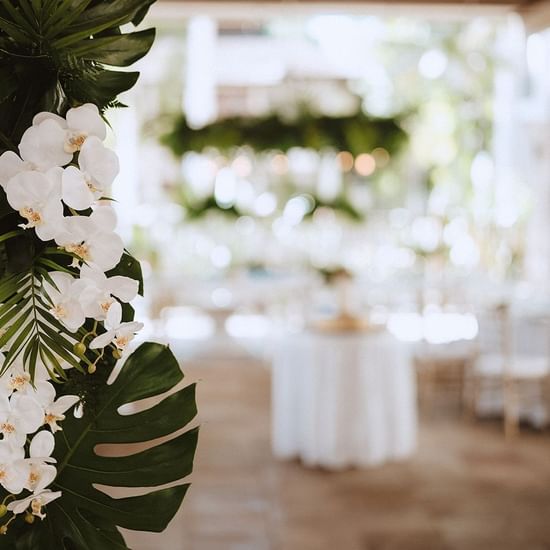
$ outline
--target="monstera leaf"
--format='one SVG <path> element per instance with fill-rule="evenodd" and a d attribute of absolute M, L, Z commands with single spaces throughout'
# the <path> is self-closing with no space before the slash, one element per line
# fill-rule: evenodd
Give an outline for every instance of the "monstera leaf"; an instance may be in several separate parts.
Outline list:
<path fill-rule="evenodd" d="M 197 427 L 151 447 L 149 442 L 173 434 L 186 426 L 196 416 L 195 385 L 190 385 L 168 396 L 155 406 L 133 414 L 119 414 L 120 406 L 169 392 L 184 377 L 174 356 L 166 346 L 148 342 L 140 346 L 128 359 L 114 382 L 90 393 L 96 398 L 86 406 L 84 416 L 79 419 L 70 415 L 63 423 L 63 431 L 57 433 L 55 455 L 58 462 L 58 476 L 51 489 L 63 491 L 63 497 L 48 505 L 46 518 L 19 532 L 10 533 L 10 546 L 0 543 L 0 548 L 14 548 L 18 550 L 118 550 L 127 548 L 117 528 L 161 532 L 177 511 L 188 488 L 188 484 L 180 484 L 167 488 L 157 489 L 142 495 L 122 498 L 112 498 L 98 488 L 96 484 L 114 487 L 155 487 L 179 481 L 191 472 L 198 433 Z M 102 456 L 97 453 L 97 446 L 103 444 L 116 444 L 147 443 L 149 448 L 122 456 Z"/>

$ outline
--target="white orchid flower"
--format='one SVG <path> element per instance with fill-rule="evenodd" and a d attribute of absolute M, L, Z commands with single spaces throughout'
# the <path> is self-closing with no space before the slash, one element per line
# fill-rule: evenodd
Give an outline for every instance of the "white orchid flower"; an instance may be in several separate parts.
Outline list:
<path fill-rule="evenodd" d="M 24 482 L 24 488 L 35 493 L 40 492 L 53 482 L 57 474 L 57 469 L 49 463 L 57 461 L 51 455 L 54 449 L 55 443 L 55 439 L 51 432 L 44 430 L 37 433 L 32 439 L 29 448 L 29 458 L 24 459 L 18 473 L 23 476 Z"/>
<path fill-rule="evenodd" d="M 19 147 L 19 151 L 23 160 L 31 164 L 34 169 L 41 171 L 46 171 L 51 168 L 67 165 L 72 159 L 73 155 L 66 152 L 64 146 L 66 138 L 66 131 L 57 119 L 53 118 L 52 113 L 47 113 L 49 117 L 41 117 L 38 114 L 33 121 L 33 125 L 24 132 Z M 62 120 L 61 117 L 56 117 Z"/>
<path fill-rule="evenodd" d="M 79 151 L 88 137 L 95 136 L 102 140 L 106 138 L 106 125 L 100 114 L 98 109 L 95 104 L 88 103 L 76 108 L 69 109 L 66 115 L 67 129 L 67 133 L 66 150 L 74 152 Z"/>
<path fill-rule="evenodd" d="M 18 494 L 24 489 L 25 481 L 25 471 L 22 460 L 25 458 L 25 452 L 23 446 L 14 446 L 5 439 L 0 442 L 0 484 L 8 492 L 14 494 Z"/>
<path fill-rule="evenodd" d="M 65 395 L 56 399 L 56 394 L 54 386 L 50 383 L 46 381 L 36 382 L 36 389 L 35 400 L 42 406 L 44 413 L 43 420 L 43 424 L 47 424 L 54 433 L 62 429 L 57 423 L 64 420 L 66 411 L 79 402 L 80 398 L 75 395 Z"/>
<path fill-rule="evenodd" d="M 92 104 L 86 104 L 68 111 L 65 119 L 53 113 L 43 112 L 36 115 L 33 120 L 33 124 L 24 134 L 19 146 L 19 150 L 23 160 L 31 163 L 38 170 L 46 170 L 55 166 L 64 166 L 72 161 L 74 153 L 79 151 L 89 136 L 95 136 L 102 140 L 106 137 L 106 126 L 96 106 Z"/>
<path fill-rule="evenodd" d="M 80 294 L 80 302 L 85 315 L 90 318 L 98 320 L 104 320 L 109 309 L 115 301 L 115 297 L 123 302 L 128 303 L 136 297 L 139 285 L 137 281 L 128 277 L 120 276 L 115 276 L 108 278 L 99 268 L 83 265 L 80 272 L 80 280 L 85 284 L 84 288 Z"/>
<path fill-rule="evenodd" d="M 0 157 L 0 184 L 4 189 L 9 180 L 20 172 L 32 170 L 33 166 L 29 163 L 22 160 L 17 154 L 12 151 L 5 151 Z"/>
<path fill-rule="evenodd" d="M 8 397 L 15 391 L 25 392 L 29 387 L 32 388 L 30 373 L 24 369 L 22 358 L 19 356 L 10 367 L 6 373 L 0 378 L 0 393 Z M 0 353 L 0 362 L 4 361 L 4 355 Z"/>
<path fill-rule="evenodd" d="M 63 148 L 70 156 L 69 163 L 75 152 L 80 151 L 82 146 L 88 137 L 95 136 L 102 140 L 106 138 L 106 125 L 100 114 L 96 105 L 88 103 L 75 108 L 69 109 L 66 115 L 66 119 L 50 112 L 42 112 L 36 115 L 33 120 L 33 126 L 38 126 L 48 119 L 54 122 L 65 131 L 64 136 Z"/>
<path fill-rule="evenodd" d="M 67 273 L 57 271 L 49 273 L 55 287 L 47 281 L 44 282 L 44 290 L 52 303 L 50 313 L 68 329 L 72 332 L 76 332 L 85 322 L 85 316 L 78 298 L 83 287 L 83 283 L 78 279 L 76 279 Z"/>
<path fill-rule="evenodd" d="M 4 440 L 20 447 L 24 445 L 27 435 L 35 432 L 38 428 L 42 426 L 44 419 L 44 411 L 42 407 L 34 398 L 29 395 L 15 393 L 9 398 L 5 395 L 0 395 L 0 432 L 4 435 Z"/>
<path fill-rule="evenodd" d="M 69 206 L 78 210 L 84 210 L 90 207 L 97 200 L 103 197 L 119 172 L 119 164 L 117 155 L 112 151 L 104 146 L 100 139 L 95 136 L 91 136 L 83 143 L 78 160 L 80 169 L 70 165 L 64 172 L 62 183 L 62 193 L 63 201 Z"/>
<path fill-rule="evenodd" d="M 120 350 L 124 350 L 128 344 L 134 337 L 137 332 L 143 328 L 143 323 L 137 322 L 122 322 L 122 308 L 120 303 L 114 302 L 108 310 L 105 322 L 106 332 L 98 336 L 92 340 L 89 346 L 92 349 L 104 348 L 112 343 Z"/>
<path fill-rule="evenodd" d="M 51 492 L 53 491 L 47 489 L 29 496 L 24 499 L 12 501 L 7 506 L 8 510 L 12 512 L 15 515 L 25 513 L 30 506 L 31 513 L 43 520 L 47 516 L 42 512 L 42 508 L 62 495 L 61 491 Z"/>
<path fill-rule="evenodd" d="M 0 393 L 7 393 L 8 397 L 15 391 L 22 393 L 27 393 L 35 391 L 31 381 L 30 373 L 25 368 L 21 356 L 19 356 L 10 367 L 6 373 L 0 378 Z M 35 372 L 35 381 L 47 380 L 49 376 L 46 369 L 41 360 L 37 357 Z M 4 357 L 0 352 L 0 364 Z"/>
<path fill-rule="evenodd" d="M 37 171 L 21 172 L 12 177 L 5 186 L 8 203 L 23 217 L 28 221 L 20 226 L 26 229 L 34 228 L 38 237 L 45 242 L 54 239 L 60 228 L 63 218 L 63 208 L 60 198 L 60 186 L 61 168 L 55 168 L 44 174 Z"/>
<path fill-rule="evenodd" d="M 108 206 L 100 206 L 89 216 L 73 216 L 64 218 L 62 230 L 55 236 L 56 243 L 67 251 L 73 253 L 84 262 L 95 265 L 103 271 L 107 271 L 115 267 L 119 262 L 124 250 L 124 245 L 120 236 L 113 232 L 116 221 L 116 217 L 112 208 Z M 78 261 L 74 261 L 72 265 L 78 265 Z"/>

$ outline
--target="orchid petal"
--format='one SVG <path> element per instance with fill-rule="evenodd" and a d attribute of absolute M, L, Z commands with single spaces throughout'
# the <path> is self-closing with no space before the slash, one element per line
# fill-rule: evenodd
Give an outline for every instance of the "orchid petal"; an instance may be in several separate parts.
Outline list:
<path fill-rule="evenodd" d="M 119 163 L 117 155 L 111 150 L 105 147 L 99 138 L 92 136 L 87 139 L 83 145 L 79 157 L 79 165 L 82 170 L 90 175 L 104 188 L 110 186 L 113 182 L 119 171 Z"/>
<path fill-rule="evenodd" d="M 50 457 L 53 452 L 55 445 L 55 439 L 52 433 L 46 430 L 42 430 L 33 437 L 30 444 L 29 450 L 29 454 L 31 458 L 41 458 Z"/>
<path fill-rule="evenodd" d="M 17 154 L 12 151 L 5 151 L 0 157 L 0 185 L 5 186 L 10 179 L 26 168 L 26 164 Z"/>
<path fill-rule="evenodd" d="M 75 395 L 65 395 L 60 397 L 49 407 L 49 411 L 53 412 L 53 413 L 58 415 L 63 414 L 74 405 L 79 402 L 80 398 Z"/>
<path fill-rule="evenodd" d="M 32 163 L 40 170 L 47 170 L 56 166 L 63 166 L 69 163 L 72 159 L 73 155 L 64 151 L 65 131 L 55 120 L 49 118 L 44 120 L 36 126 L 32 126 L 25 131 L 19 145 L 19 149 L 22 159 Z"/>
<path fill-rule="evenodd" d="M 85 132 L 86 134 L 96 136 L 102 140 L 104 140 L 106 136 L 106 125 L 102 118 L 96 105 L 89 103 L 83 105 L 69 110 L 66 115 L 67 125 L 72 130 Z"/>
<path fill-rule="evenodd" d="M 107 313 L 106 321 L 106 325 L 111 329 L 118 328 L 120 325 L 122 318 L 122 308 L 120 302 L 114 302 L 109 309 Z"/>
<path fill-rule="evenodd" d="M 117 218 L 115 210 L 110 206 L 105 206 L 101 205 L 96 207 L 92 213 L 90 218 L 96 226 L 98 228 L 103 232 L 109 232 L 114 231 L 117 224 Z"/>
<path fill-rule="evenodd" d="M 93 339 L 90 343 L 89 346 L 90 349 L 100 349 L 105 347 L 110 344 L 115 336 L 115 330 L 110 330 Z"/>
<path fill-rule="evenodd" d="M 138 292 L 139 284 L 136 280 L 123 276 L 113 276 L 108 279 L 108 288 L 110 293 L 124 302 L 129 302 L 135 298 Z"/>
<path fill-rule="evenodd" d="M 87 184 L 84 174 L 75 167 L 70 166 L 63 172 L 62 183 L 62 196 L 63 200 L 68 206 L 77 210 L 84 210 L 90 207 L 94 201 L 94 196 Z"/>
<path fill-rule="evenodd" d="M 54 113 L 48 112 L 42 112 L 35 115 L 32 122 L 33 126 L 37 126 L 41 124 L 44 120 L 53 120 L 63 129 L 67 128 L 67 124 L 64 118 Z"/>

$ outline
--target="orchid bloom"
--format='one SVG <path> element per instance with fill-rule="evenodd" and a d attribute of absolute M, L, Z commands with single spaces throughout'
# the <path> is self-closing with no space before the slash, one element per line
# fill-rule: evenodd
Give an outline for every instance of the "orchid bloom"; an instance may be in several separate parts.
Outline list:
<path fill-rule="evenodd" d="M 56 236 L 56 243 L 67 251 L 74 254 L 85 263 L 95 265 L 103 271 L 107 271 L 115 267 L 119 262 L 124 250 L 124 245 L 120 236 L 113 231 L 116 224 L 116 217 L 113 210 L 110 206 L 100 206 L 89 216 L 77 216 L 65 217 L 62 229 Z M 78 260 L 74 260 L 73 265 L 78 265 Z"/>
<path fill-rule="evenodd" d="M 14 494 L 20 493 L 24 488 L 25 483 L 24 470 L 22 461 L 25 455 L 24 447 L 20 446 L 15 446 L 6 440 L 0 440 L 0 485 L 8 492 Z"/>
<path fill-rule="evenodd" d="M 104 196 L 107 190 L 113 182 L 119 170 L 119 163 L 116 154 L 105 146 L 97 136 L 90 136 L 82 146 L 78 161 L 80 169 L 70 165 L 64 172 L 62 183 L 62 198 L 67 205 L 78 210 L 84 210 L 92 206 L 94 202 Z"/>
<path fill-rule="evenodd" d="M 24 488 L 35 493 L 40 492 L 53 482 L 57 474 L 57 469 L 49 463 L 56 461 L 51 457 L 55 444 L 55 439 L 51 432 L 43 430 L 37 433 L 32 439 L 29 448 L 29 453 L 30 457 L 23 460 L 20 469 L 20 475 L 22 475 L 24 480 Z"/>
<path fill-rule="evenodd" d="M 30 506 L 31 513 L 43 520 L 47 516 L 42 512 L 42 508 L 62 495 L 61 491 L 52 492 L 51 490 L 45 489 L 45 490 L 29 496 L 23 499 L 10 502 L 7 506 L 8 510 L 12 512 L 15 515 L 25 513 Z"/>
<path fill-rule="evenodd" d="M 30 374 L 24 368 L 22 361 L 18 358 L 10 368 L 1 380 L 4 387 L 0 391 L 7 391 L 9 396 L 10 394 L 15 391 L 25 392 L 25 390 L 32 387 Z"/>
<path fill-rule="evenodd" d="M 79 294 L 82 288 L 82 283 L 67 273 L 61 272 L 51 272 L 50 275 L 55 287 L 47 280 L 44 284 L 44 290 L 52 304 L 50 313 L 66 327 L 70 332 L 75 332 L 82 326 L 85 321 L 85 316 L 82 310 L 79 299 Z"/>
<path fill-rule="evenodd" d="M 4 440 L 20 447 L 24 445 L 27 435 L 35 432 L 43 424 L 44 418 L 44 411 L 40 404 L 30 395 L 16 393 L 8 398 L 7 394 L 0 394 L 0 432 L 4 435 Z"/>
<path fill-rule="evenodd" d="M 23 160 L 29 162 L 38 170 L 46 170 L 54 166 L 64 166 L 72 161 L 74 153 L 79 151 L 89 136 L 95 136 L 102 140 L 106 137 L 106 127 L 97 107 L 92 104 L 86 104 L 79 107 L 71 109 L 67 112 L 66 119 L 52 113 L 44 112 L 38 114 L 34 117 L 32 126 L 24 133 L 19 146 L 19 150 Z"/>
<path fill-rule="evenodd" d="M 128 303 L 136 297 L 138 290 L 138 281 L 125 276 L 115 276 L 108 278 L 99 268 L 83 265 L 80 272 L 80 279 L 85 285 L 83 290 L 80 295 L 80 300 L 84 313 L 87 317 L 99 320 L 104 320 L 111 305 L 116 301 L 114 296 L 123 302 Z"/>
<path fill-rule="evenodd" d="M 60 198 L 60 168 L 54 168 L 44 174 L 36 171 L 20 172 L 10 179 L 5 186 L 8 203 L 28 222 L 20 226 L 25 229 L 34 228 L 38 237 L 45 242 L 54 239 L 59 230 L 63 217 L 63 208 Z"/>
<path fill-rule="evenodd" d="M 32 383 L 30 374 L 25 368 L 21 356 L 19 356 L 10 367 L 6 373 L 0 379 L 0 393 L 7 393 L 8 396 L 15 392 L 22 394 L 26 394 L 35 397 L 36 390 Z M 38 356 L 35 364 L 34 383 L 49 380 L 50 376 L 46 367 Z M 5 357 L 0 352 L 0 365 Z M 63 368 L 68 368 L 69 364 L 62 362 Z"/>
<path fill-rule="evenodd" d="M 27 393 L 35 391 L 31 381 L 30 373 L 25 369 L 21 358 L 19 356 L 1 379 L 3 384 L 10 395 L 14 391 L 21 393 Z M 45 367 L 39 358 L 37 358 L 35 368 L 35 380 L 44 380 L 49 377 Z M 0 353 L 0 358 L 3 359 L 3 357 Z"/>
<path fill-rule="evenodd" d="M 64 413 L 79 401 L 79 397 L 75 395 L 65 395 L 56 399 L 56 394 L 54 386 L 50 383 L 46 381 L 36 382 L 36 390 L 35 399 L 42 407 L 44 412 L 43 417 L 43 423 L 48 425 L 53 433 L 62 429 L 57 423 L 62 421 L 66 418 Z"/>
<path fill-rule="evenodd" d="M 137 322 L 122 322 L 122 308 L 120 303 L 114 302 L 108 310 L 105 322 L 106 332 L 98 336 L 92 340 L 89 346 L 92 349 L 104 348 L 112 343 L 120 350 L 124 350 L 128 344 L 134 337 L 136 332 L 143 328 L 143 323 Z"/>
<path fill-rule="evenodd" d="M 63 146 L 65 139 L 65 131 L 56 119 L 52 118 L 57 116 L 50 113 L 52 116 L 40 118 L 40 114 L 36 116 L 31 127 L 26 130 L 22 137 L 19 147 L 19 151 L 22 159 L 27 162 L 35 169 L 41 171 L 46 171 L 51 168 L 67 165 L 71 160 L 73 155 L 66 153 Z"/>

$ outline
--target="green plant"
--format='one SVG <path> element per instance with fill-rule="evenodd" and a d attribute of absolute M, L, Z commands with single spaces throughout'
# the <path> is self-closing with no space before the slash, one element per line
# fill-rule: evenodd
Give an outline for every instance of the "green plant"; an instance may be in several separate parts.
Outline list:
<path fill-rule="evenodd" d="M 361 112 L 352 115 L 339 117 L 317 116 L 303 111 L 298 117 L 292 120 L 286 120 L 275 113 L 261 117 L 233 117 L 220 120 L 198 129 L 190 128 L 184 116 L 175 117 L 170 131 L 161 137 L 161 142 L 171 150 L 177 157 L 188 151 L 200 152 L 207 147 L 214 147 L 223 151 L 246 145 L 258 152 L 272 150 L 286 151 L 293 147 L 303 147 L 316 149 L 331 148 L 340 151 L 348 151 L 355 155 L 371 151 L 377 147 L 385 147 L 391 155 L 396 153 L 406 141 L 407 135 L 400 125 L 400 118 L 382 118 L 372 117 Z"/>
<path fill-rule="evenodd" d="M 110 457 L 97 455 L 94 450 L 97 445 L 146 443 L 153 439 L 171 435 L 183 427 L 195 417 L 194 384 L 181 389 L 154 406 L 136 414 L 121 415 L 118 411 L 121 406 L 170 391 L 184 377 L 177 362 L 167 347 L 149 343 L 141 346 L 130 356 L 113 384 L 104 386 L 112 368 L 106 365 L 99 369 L 100 377 L 91 378 L 92 385 L 83 386 L 76 377 L 66 384 L 66 390 L 72 391 L 71 385 L 76 383 L 80 391 L 84 391 L 89 404 L 82 419 L 67 418 L 57 439 L 55 457 L 58 461 L 58 473 L 53 488 L 63 491 L 63 497 L 49 505 L 47 518 L 33 529 L 10 530 L 10 539 L 15 542 L 17 550 L 58 549 L 61 540 L 66 548 L 104 550 L 126 548 L 116 526 L 139 530 L 162 531 L 178 509 L 188 487 L 186 484 L 154 491 L 144 495 L 115 500 L 94 487 L 93 484 L 121 487 L 152 487 L 176 481 L 191 473 L 198 432 L 194 428 L 166 442 L 131 455 Z"/>
<path fill-rule="evenodd" d="M 39 238 L 33 229 L 22 230 L 23 214 L 11 206 L 4 190 L 0 190 L 0 348 L 3 352 L 0 374 L 6 376 L 17 360 L 33 380 L 39 363 L 57 384 L 57 396 L 77 395 L 83 405 L 83 416 L 78 418 L 69 411 L 55 437 L 54 457 L 57 461 L 57 475 L 51 487 L 62 492 L 62 497 L 48 504 L 45 520 L 26 522 L 19 516 L 0 516 L 1 548 L 20 550 L 89 550 L 127 548 L 117 527 L 161 532 L 179 508 L 188 486 L 180 483 L 171 488 L 156 489 L 144 495 L 117 499 L 105 495 L 95 484 L 123 487 L 155 487 L 178 481 L 190 473 L 197 441 L 196 428 L 174 437 L 174 432 L 183 429 L 196 415 L 194 384 L 178 391 L 142 413 L 120 415 L 119 406 L 169 392 L 183 377 L 176 360 L 167 347 L 156 344 L 143 344 L 127 360 L 113 383 L 108 383 L 120 353 L 112 343 L 100 351 L 91 346 L 90 338 L 106 335 L 102 323 L 89 319 L 76 331 L 70 330 L 51 312 L 56 308 L 46 288 L 58 289 L 52 272 L 78 278 L 81 256 Z M 134 85 L 139 74 L 105 67 L 125 67 L 145 55 L 154 41 L 154 29 L 124 33 L 120 26 L 141 21 L 154 0 L 3 0 L 0 4 L 0 154 L 14 150 L 37 113 L 44 111 L 64 116 L 69 109 L 88 103 L 96 105 L 102 114 L 109 108 L 122 106 L 116 96 Z M 140 294 L 143 285 L 139 263 L 126 251 L 116 266 L 105 273 L 107 277 L 122 276 L 138 281 Z M 96 446 L 101 443 L 116 444 L 143 443 L 148 449 L 114 458 L 99 455 Z M 122 299 L 122 323 L 134 320 L 134 310 Z M 76 212 L 65 204 L 63 214 L 81 219 L 91 211 Z M 15 496 L 1 489 L 0 498 L 7 502 Z M 155 445 L 155 438 L 168 436 L 170 441 Z M 77 167 L 78 151 L 70 166 Z"/>

